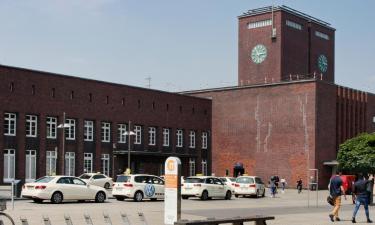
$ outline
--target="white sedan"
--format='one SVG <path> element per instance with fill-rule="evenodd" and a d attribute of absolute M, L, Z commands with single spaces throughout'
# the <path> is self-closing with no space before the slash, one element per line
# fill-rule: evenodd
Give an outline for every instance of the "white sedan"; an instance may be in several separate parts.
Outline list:
<path fill-rule="evenodd" d="M 212 198 L 223 198 L 227 200 L 231 200 L 232 192 L 229 186 L 223 183 L 220 179 L 216 177 L 206 176 L 192 176 L 194 177 L 189 177 L 185 179 L 184 183 L 182 184 L 181 193 L 183 199 L 187 199 L 190 197 L 198 197 L 202 200 L 206 200 Z"/>
<path fill-rule="evenodd" d="M 263 182 L 260 177 L 254 176 L 240 176 L 236 178 L 235 191 L 235 197 L 243 196 L 247 196 L 264 197 L 265 195 L 265 186 Z"/>
<path fill-rule="evenodd" d="M 32 183 L 28 183 L 24 184 L 21 195 L 25 198 L 33 199 L 34 202 L 39 203 L 43 202 L 45 200 L 49 200 L 53 203 L 60 203 L 66 200 L 77 200 L 81 201 L 88 200 L 95 200 L 95 202 L 101 203 L 105 201 L 107 197 L 107 193 L 104 188 L 88 184 L 76 177 L 66 176 L 46 176 L 39 179 Z"/>
<path fill-rule="evenodd" d="M 100 173 L 85 173 L 79 176 L 79 178 L 89 184 L 98 186 L 103 187 L 106 189 L 112 188 L 113 182 L 112 178 Z"/>

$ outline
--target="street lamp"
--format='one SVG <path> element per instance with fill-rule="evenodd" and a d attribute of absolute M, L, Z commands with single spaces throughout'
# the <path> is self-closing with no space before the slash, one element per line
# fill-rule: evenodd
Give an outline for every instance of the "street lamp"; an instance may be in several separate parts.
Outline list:
<path fill-rule="evenodd" d="M 130 138 L 132 135 L 136 135 L 136 133 L 130 130 L 131 125 L 131 121 L 130 120 L 128 124 L 129 128 L 127 132 L 126 130 L 124 133 L 124 135 L 128 135 L 128 167 L 126 171 L 128 171 L 130 174 L 131 170 L 130 159 L 131 146 L 130 142 Z"/>
<path fill-rule="evenodd" d="M 62 134 L 63 132 L 62 139 L 63 137 L 62 144 L 62 159 L 61 170 L 64 176 L 65 172 L 65 128 L 69 128 L 70 126 L 70 124 L 65 123 L 65 118 L 66 116 L 64 111 L 63 116 L 63 123 L 58 125 L 57 128 L 62 129 Z"/>

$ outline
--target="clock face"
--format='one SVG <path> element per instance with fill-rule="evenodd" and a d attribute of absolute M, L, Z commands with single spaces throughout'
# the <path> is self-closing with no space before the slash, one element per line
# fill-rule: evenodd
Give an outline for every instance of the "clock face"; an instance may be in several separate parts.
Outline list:
<path fill-rule="evenodd" d="M 327 71 L 328 67 L 328 60 L 326 56 L 322 54 L 320 56 L 319 54 L 318 60 L 318 64 L 319 70 L 323 73 L 325 73 Z"/>
<path fill-rule="evenodd" d="M 254 63 L 259 64 L 263 62 L 266 59 L 267 55 L 267 50 L 265 46 L 260 44 L 258 44 L 252 49 L 251 54 L 251 58 Z"/>

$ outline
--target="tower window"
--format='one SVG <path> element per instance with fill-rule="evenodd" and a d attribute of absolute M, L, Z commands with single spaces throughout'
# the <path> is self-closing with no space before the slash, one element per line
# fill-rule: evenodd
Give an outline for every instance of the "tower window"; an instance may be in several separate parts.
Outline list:
<path fill-rule="evenodd" d="M 259 21 L 253 22 L 252 22 L 248 24 L 248 29 L 253 29 L 267 26 L 271 26 L 272 24 L 272 20 L 270 19 L 266 20 Z"/>
<path fill-rule="evenodd" d="M 32 95 L 35 95 L 35 85 L 32 85 Z"/>
<path fill-rule="evenodd" d="M 52 88 L 51 93 L 52 98 L 55 98 L 55 88 Z"/>
<path fill-rule="evenodd" d="M 286 25 L 290 27 L 298 30 L 302 30 L 302 25 L 298 23 L 288 20 L 286 20 Z"/>
<path fill-rule="evenodd" d="M 316 36 L 323 39 L 328 40 L 329 40 L 329 36 L 327 34 L 317 31 L 315 31 L 315 36 Z"/>
<path fill-rule="evenodd" d="M 14 83 L 12 81 L 10 84 L 10 91 L 13 92 L 14 90 Z"/>

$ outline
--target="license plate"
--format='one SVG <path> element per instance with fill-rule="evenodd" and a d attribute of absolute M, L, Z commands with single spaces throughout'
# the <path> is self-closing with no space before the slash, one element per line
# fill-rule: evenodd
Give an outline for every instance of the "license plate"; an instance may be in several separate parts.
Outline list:
<path fill-rule="evenodd" d="M 124 189 L 120 187 L 116 188 L 115 187 L 116 191 L 117 189 L 118 191 Z"/>

